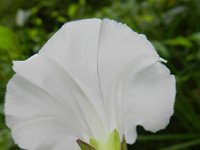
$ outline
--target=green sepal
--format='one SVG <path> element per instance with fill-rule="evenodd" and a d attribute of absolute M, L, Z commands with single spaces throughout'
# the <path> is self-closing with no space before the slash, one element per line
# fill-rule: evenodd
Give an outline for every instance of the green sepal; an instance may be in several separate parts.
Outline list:
<path fill-rule="evenodd" d="M 123 140 L 121 144 L 121 150 L 128 150 L 127 145 L 124 137 Z"/>
<path fill-rule="evenodd" d="M 110 135 L 107 142 L 106 143 L 102 143 L 94 139 L 90 139 L 90 143 L 88 144 L 80 140 L 77 140 L 78 145 L 80 146 L 81 150 L 129 150 L 127 149 L 127 145 L 124 137 L 123 140 L 120 144 L 120 140 L 118 132 L 115 129 Z"/>
<path fill-rule="evenodd" d="M 97 150 L 88 144 L 84 142 L 79 139 L 80 140 L 77 140 L 78 145 L 80 146 L 81 150 Z"/>

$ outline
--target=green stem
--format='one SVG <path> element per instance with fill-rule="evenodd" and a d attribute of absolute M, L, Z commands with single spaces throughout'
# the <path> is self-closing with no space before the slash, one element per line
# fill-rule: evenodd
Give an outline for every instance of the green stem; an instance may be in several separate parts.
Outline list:
<path fill-rule="evenodd" d="M 180 139 L 178 140 L 183 139 L 181 140 L 185 139 L 189 139 L 200 138 L 200 135 L 194 134 L 165 134 L 161 135 L 154 135 L 148 136 L 142 135 L 144 136 L 139 136 L 138 139 L 140 141 L 149 141 L 160 140 L 164 141 L 162 140 L 171 140 Z"/>
<path fill-rule="evenodd" d="M 200 144 L 200 140 L 193 140 L 191 141 L 179 144 L 174 145 L 166 148 L 160 149 L 163 150 L 176 150 L 185 149 L 185 148 L 193 146 L 198 145 Z"/>

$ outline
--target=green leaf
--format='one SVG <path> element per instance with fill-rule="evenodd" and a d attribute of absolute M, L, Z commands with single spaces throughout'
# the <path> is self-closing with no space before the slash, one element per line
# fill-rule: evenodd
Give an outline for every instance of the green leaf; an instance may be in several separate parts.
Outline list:
<path fill-rule="evenodd" d="M 200 140 L 193 140 L 191 141 L 186 142 L 179 144 L 177 144 L 166 148 L 160 149 L 163 150 L 182 150 L 187 148 L 190 147 L 197 145 L 200 145 Z"/>
<path fill-rule="evenodd" d="M 198 33 L 194 33 L 190 36 L 189 37 L 190 39 L 194 41 L 199 43 L 200 41 L 200 32 L 196 32 Z"/>
<path fill-rule="evenodd" d="M 0 49 L 2 49 L 10 51 L 16 51 L 20 49 L 20 48 L 17 38 L 13 32 L 8 28 L 1 26 L 0 27 Z"/>
<path fill-rule="evenodd" d="M 171 57 L 170 56 L 170 54 L 166 47 L 165 47 L 163 43 L 162 45 L 162 43 L 157 41 L 153 41 L 153 44 L 156 50 L 160 53 L 162 57 L 167 58 Z"/>
<path fill-rule="evenodd" d="M 70 17 L 74 17 L 78 9 L 78 5 L 76 4 L 71 4 L 68 9 L 67 12 L 68 16 Z"/>
<path fill-rule="evenodd" d="M 187 48 L 191 48 L 193 44 L 192 43 L 189 38 L 181 37 L 175 37 L 177 38 L 166 40 L 165 39 L 165 43 L 171 46 L 182 46 Z"/>

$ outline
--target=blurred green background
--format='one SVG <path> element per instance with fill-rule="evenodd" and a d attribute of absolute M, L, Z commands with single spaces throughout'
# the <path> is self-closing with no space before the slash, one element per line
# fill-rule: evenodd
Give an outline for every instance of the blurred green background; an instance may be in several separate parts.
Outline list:
<path fill-rule="evenodd" d="M 140 33 L 144 33 L 151 40 L 159 54 L 168 61 L 167 65 L 176 76 L 177 82 L 177 95 L 175 109 L 175 114 L 172 118 L 170 123 L 166 130 L 161 131 L 155 134 L 145 132 L 142 127 L 138 127 L 139 137 L 134 145 L 129 146 L 129 150 L 200 150 L 200 0 L 73 0 L 13 0 L 0 0 L 0 150 L 20 150 L 12 141 L 9 129 L 5 125 L 3 110 L 4 100 L 4 96 L 6 89 L 6 84 L 13 74 L 11 60 L 22 60 L 27 58 L 36 53 L 52 34 L 62 26 L 66 22 L 78 19 L 95 17 L 100 18 L 111 18 L 127 24 L 134 30 Z"/>

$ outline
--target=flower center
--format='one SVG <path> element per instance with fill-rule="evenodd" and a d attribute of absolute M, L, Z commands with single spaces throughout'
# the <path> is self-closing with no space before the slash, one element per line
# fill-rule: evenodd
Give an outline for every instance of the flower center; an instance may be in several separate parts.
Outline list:
<path fill-rule="evenodd" d="M 91 139 L 90 142 L 91 146 L 92 146 L 97 150 L 121 150 L 121 144 L 118 132 L 116 131 L 118 130 L 114 130 L 109 136 L 107 140 L 103 142 L 95 140 L 96 139 Z"/>
<path fill-rule="evenodd" d="M 113 130 L 115 131 L 111 132 L 106 141 L 101 141 L 94 139 L 90 139 L 90 143 L 88 144 L 83 142 L 79 140 L 77 141 L 79 145 L 81 148 L 81 150 L 127 150 L 126 143 L 124 139 L 122 143 L 121 143 L 119 135 L 117 131 L 118 130 Z"/>

